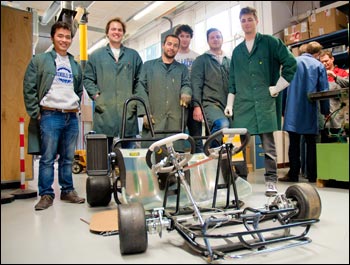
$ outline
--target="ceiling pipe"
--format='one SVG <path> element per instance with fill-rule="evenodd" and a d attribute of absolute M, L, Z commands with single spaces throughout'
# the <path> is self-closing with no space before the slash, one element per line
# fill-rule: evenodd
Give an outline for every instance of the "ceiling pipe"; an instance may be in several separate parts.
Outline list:
<path fill-rule="evenodd" d="M 42 16 L 39 20 L 41 25 L 46 26 L 57 14 L 61 9 L 61 1 L 53 1 L 49 7 L 47 8 Z"/>
<path fill-rule="evenodd" d="M 76 12 L 74 12 L 73 3 L 73 1 L 61 1 L 61 11 L 58 20 L 61 21 L 65 22 L 71 25 L 73 24 L 73 22 L 74 16 Z"/>
<path fill-rule="evenodd" d="M 73 1 L 54 1 L 48 8 L 44 13 L 40 20 L 41 25 L 47 26 L 46 25 L 56 16 L 59 18 L 56 20 L 67 22 L 68 24 L 72 24 L 74 17 L 75 13 L 73 5 Z"/>
<path fill-rule="evenodd" d="M 168 20 L 170 23 L 170 29 L 172 29 L 173 28 L 173 24 L 172 20 L 168 17 L 164 16 L 161 18 Z"/>

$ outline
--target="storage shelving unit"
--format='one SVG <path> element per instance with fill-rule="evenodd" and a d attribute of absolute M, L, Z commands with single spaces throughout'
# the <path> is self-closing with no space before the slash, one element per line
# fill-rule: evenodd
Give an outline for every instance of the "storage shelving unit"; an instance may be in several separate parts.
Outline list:
<path fill-rule="evenodd" d="M 349 46 L 349 30 L 347 29 L 343 29 L 338 31 L 312 38 L 302 41 L 295 43 L 289 45 L 290 48 L 294 48 L 310 42 L 312 41 L 316 41 L 320 43 L 324 48 L 325 49 L 343 45 Z M 333 55 L 335 59 L 335 63 L 341 68 L 347 69 L 349 68 L 348 55 L 348 51 L 345 51 L 341 52 L 334 52 Z"/>

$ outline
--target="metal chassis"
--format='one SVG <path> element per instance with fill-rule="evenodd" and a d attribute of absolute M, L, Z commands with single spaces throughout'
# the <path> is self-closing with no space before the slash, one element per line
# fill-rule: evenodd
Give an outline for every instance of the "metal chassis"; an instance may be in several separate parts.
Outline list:
<path fill-rule="evenodd" d="M 189 187 L 184 177 L 184 171 L 179 162 L 175 160 L 175 155 L 171 153 L 171 148 L 167 148 L 170 152 L 169 157 L 174 161 L 173 164 L 176 169 L 175 175 L 179 178 L 192 202 L 193 206 L 193 212 L 192 216 L 182 219 L 182 213 L 178 211 L 178 204 L 175 212 L 170 213 L 167 209 L 163 212 L 164 208 L 155 209 L 150 217 L 146 219 L 148 232 L 158 232 L 161 237 L 163 227 L 169 231 L 176 230 L 194 251 L 206 257 L 209 262 L 222 258 L 232 257 L 242 257 L 242 255 L 238 256 L 225 254 L 233 251 L 245 249 L 258 250 L 254 254 L 305 244 L 312 242 L 306 236 L 312 224 L 318 222 L 318 219 L 301 220 L 297 221 L 291 219 L 297 214 L 298 210 L 292 201 L 288 200 L 284 194 L 277 195 L 271 205 L 266 205 L 263 209 L 258 209 L 247 207 L 243 210 L 239 210 L 238 197 L 235 191 L 236 205 L 236 210 L 215 211 L 215 194 L 214 197 L 212 211 L 208 212 L 210 218 L 204 219 L 200 209 L 192 198 Z M 215 227 L 219 227 L 242 224 L 246 230 L 242 232 L 234 232 L 219 234 L 210 234 L 209 229 Z M 210 239 L 228 239 L 230 238 L 237 238 L 239 242 L 227 242 L 222 245 L 211 246 Z M 259 228 L 260 223 L 268 220 L 277 221 L 282 225 L 269 228 Z M 283 247 L 268 249 L 266 247 L 273 244 L 291 240 L 298 240 L 298 243 L 292 243 Z M 290 234 L 290 229 L 299 226 L 305 226 L 304 231 L 298 235 L 294 235 Z M 265 237 L 265 233 L 277 231 L 284 231 L 283 235 Z M 219 153 L 220 161 L 223 148 L 229 153 L 227 157 L 231 157 L 231 152 L 232 148 L 226 148 L 224 144 Z M 185 221 L 191 219 L 198 221 L 197 224 L 188 226 Z M 195 240 L 202 237 L 204 244 L 199 243 Z M 235 181 L 229 184 L 233 186 L 233 190 L 236 191 Z M 224 218 L 216 218 L 215 215 L 224 215 Z M 252 237 L 247 241 L 246 236 Z M 223 208 L 228 209 L 228 204 Z M 231 170 L 232 165 L 229 162 Z M 229 197 L 229 193 L 227 199 L 227 204 Z M 231 171 L 231 177 L 233 172 Z"/>
<path fill-rule="evenodd" d="M 192 249 L 206 258 L 208 262 L 224 258 L 240 258 L 244 256 L 258 254 L 278 250 L 310 243 L 311 239 L 306 236 L 310 229 L 311 225 L 319 221 L 319 219 L 293 220 L 293 218 L 298 212 L 296 205 L 283 194 L 278 194 L 275 198 L 272 204 L 268 205 L 260 209 L 248 207 L 242 210 L 240 209 L 236 185 L 233 180 L 236 174 L 232 169 L 232 160 L 228 159 L 229 163 L 230 173 L 229 182 L 226 188 L 232 185 L 236 203 L 234 209 L 230 209 L 229 200 L 229 189 L 227 189 L 227 197 L 226 204 L 222 209 L 216 208 L 216 192 L 219 187 L 218 183 L 215 184 L 215 193 L 211 210 L 203 209 L 197 206 L 193 198 L 193 210 L 180 212 L 179 200 L 177 200 L 175 212 L 170 212 L 166 207 L 166 197 L 162 208 L 155 208 L 151 214 L 146 215 L 146 225 L 148 233 L 158 233 L 162 237 L 162 230 L 165 229 L 170 232 L 176 230 Z M 153 141 L 162 140 L 156 138 L 154 130 L 150 120 L 149 112 L 141 98 L 133 97 L 126 101 L 124 105 L 122 131 L 121 139 L 114 144 L 115 149 L 119 143 L 125 141 Z M 131 100 L 138 100 L 144 105 L 149 121 L 152 139 L 124 138 L 126 108 Z M 172 148 L 168 148 L 175 170 L 175 175 L 178 180 L 178 192 L 180 188 L 180 181 L 183 185 L 188 195 L 192 198 L 189 187 L 184 177 L 184 169 L 176 160 Z M 232 225 L 243 225 L 246 231 L 217 234 L 212 234 L 208 231 L 214 227 L 234 226 Z M 223 154 L 230 158 L 234 149 L 232 144 L 226 144 L 221 147 L 219 154 L 217 176 L 218 180 L 219 168 L 220 162 Z M 278 221 L 281 226 L 266 228 L 259 228 L 259 224 L 266 221 Z M 243 249 L 256 250 L 253 252 L 237 255 L 231 255 L 227 253 Z M 225 239 L 227 244 L 211 246 L 210 239 Z M 296 227 L 305 227 L 301 233 L 297 235 L 290 234 L 290 229 Z M 283 246 L 268 248 L 266 247 L 274 244 L 294 240 L 298 241 Z M 269 236 L 267 237 L 263 234 L 279 230 L 285 233 L 280 236 Z M 186 220 L 190 219 L 197 220 L 200 224 L 186 225 Z M 224 214 L 226 218 L 215 218 L 217 214 Z M 231 238 L 237 238 L 239 242 L 234 242 L 227 240 Z M 203 239 L 205 244 L 199 243 L 196 239 Z M 206 220 L 201 217 L 205 215 L 211 215 Z M 205 119 L 206 130 L 208 135 L 209 129 Z M 168 133 L 181 133 L 179 132 L 165 132 Z M 185 216 L 190 212 L 190 216 Z M 249 236 L 249 240 L 245 239 Z"/>
<path fill-rule="evenodd" d="M 312 224 L 318 222 L 318 219 L 312 219 L 289 223 L 284 221 L 279 227 L 265 228 L 258 228 L 262 217 L 268 217 L 265 221 L 273 219 L 279 219 L 278 214 L 296 212 L 294 208 L 275 210 L 260 210 L 247 207 L 243 211 L 237 210 L 231 211 L 227 211 L 226 214 L 231 216 L 232 220 L 228 221 L 224 219 L 218 219 L 208 218 L 200 228 L 201 230 L 189 228 L 182 224 L 181 219 L 174 216 L 166 211 L 165 215 L 170 221 L 170 227 L 167 228 L 168 231 L 176 230 L 189 245 L 194 250 L 198 253 L 207 258 L 210 262 L 214 260 L 230 257 L 231 258 L 240 258 L 249 254 L 237 255 L 227 255 L 227 253 L 244 249 L 257 250 L 251 254 L 263 253 L 269 251 L 282 249 L 308 243 L 312 241 L 306 236 Z M 221 222 L 226 222 L 224 226 L 233 225 L 244 225 L 247 231 L 218 234 L 208 234 L 209 227 L 217 224 Z M 285 235 L 277 237 L 265 237 L 264 233 L 280 230 L 286 230 L 298 226 L 305 226 L 304 231 L 298 235 Z M 237 238 L 239 242 L 227 242 L 222 245 L 210 246 L 209 239 L 228 239 L 230 238 Z M 298 240 L 299 242 L 290 244 L 285 246 L 271 249 L 267 249 L 267 246 L 273 244 L 292 240 Z M 204 239 L 205 245 L 195 241 L 199 238 Z M 252 240 L 246 240 L 245 236 L 252 236 Z M 252 214 L 247 214 L 246 211 L 252 211 Z M 153 219 L 146 220 L 149 222 Z"/>

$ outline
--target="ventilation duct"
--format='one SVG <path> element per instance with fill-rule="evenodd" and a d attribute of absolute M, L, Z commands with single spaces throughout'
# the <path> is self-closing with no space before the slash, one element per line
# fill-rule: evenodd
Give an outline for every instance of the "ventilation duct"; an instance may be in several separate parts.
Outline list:
<path fill-rule="evenodd" d="M 74 9 L 73 5 L 73 1 L 61 1 L 61 8 L 60 13 L 58 17 L 57 21 L 62 21 L 67 23 L 71 25 L 73 24 L 73 20 L 76 13 L 77 13 Z"/>
<path fill-rule="evenodd" d="M 76 11 L 74 11 L 73 2 L 74 1 L 54 1 L 48 8 L 44 13 L 40 20 L 40 24 L 44 26 L 46 26 L 56 15 L 57 17 L 56 21 L 63 21 L 69 23 L 67 24 L 72 24 Z"/>
<path fill-rule="evenodd" d="M 44 26 L 46 26 L 57 14 L 60 11 L 61 7 L 61 1 L 53 1 L 52 3 L 44 13 L 40 20 L 40 24 Z"/>

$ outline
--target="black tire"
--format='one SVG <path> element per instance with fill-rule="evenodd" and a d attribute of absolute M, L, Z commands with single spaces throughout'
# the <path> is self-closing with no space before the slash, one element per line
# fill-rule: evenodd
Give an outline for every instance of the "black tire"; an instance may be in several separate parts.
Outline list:
<path fill-rule="evenodd" d="M 118 219 L 119 239 L 120 251 L 122 255 L 141 253 L 146 251 L 148 245 L 148 241 L 146 225 L 145 213 L 144 208 L 142 204 L 137 202 L 138 203 L 122 204 L 118 205 Z"/>
<path fill-rule="evenodd" d="M 86 181 L 86 187 L 87 201 L 91 207 L 102 206 L 106 206 L 110 203 L 112 190 L 110 178 L 107 176 L 89 176 Z"/>
<path fill-rule="evenodd" d="M 294 202 L 296 202 L 296 206 L 299 210 L 298 214 L 291 219 L 319 219 L 321 212 L 322 207 L 321 206 L 321 202 L 320 197 L 317 191 L 314 187 L 307 183 L 298 183 L 292 185 L 288 187 L 285 193 L 286 197 L 290 199 Z"/>
<path fill-rule="evenodd" d="M 83 170 L 83 166 L 76 162 L 73 162 L 72 165 L 72 171 L 74 174 L 78 174 Z"/>

